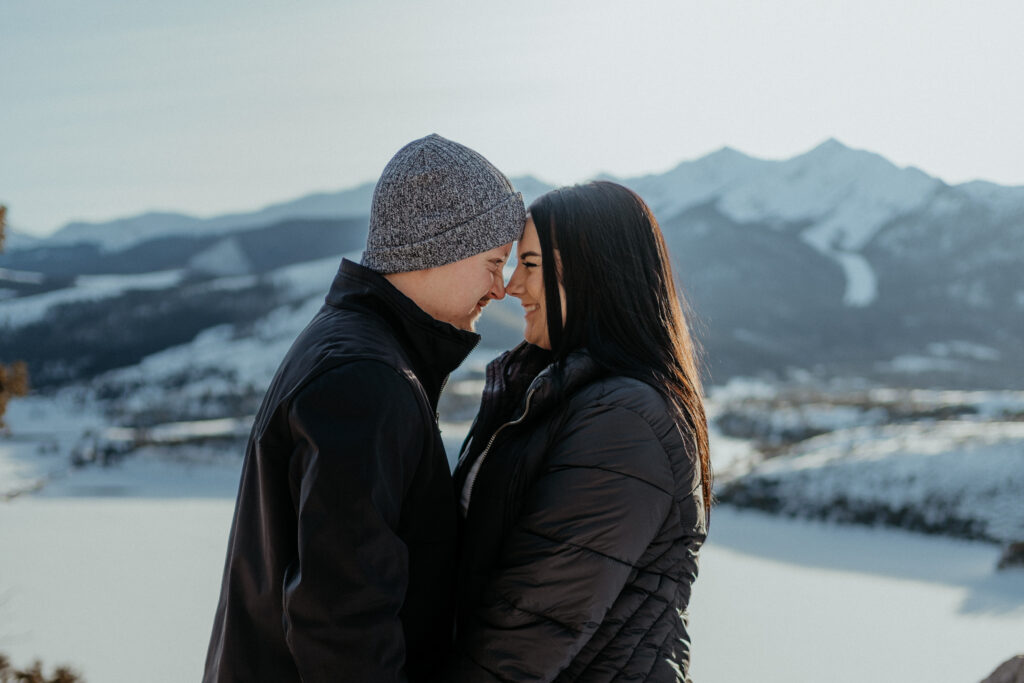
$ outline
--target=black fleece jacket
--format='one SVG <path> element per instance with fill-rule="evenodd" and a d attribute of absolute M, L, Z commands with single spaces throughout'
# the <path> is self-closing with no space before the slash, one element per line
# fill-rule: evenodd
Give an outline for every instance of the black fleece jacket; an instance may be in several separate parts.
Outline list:
<path fill-rule="evenodd" d="M 323 306 L 295 342 L 277 372 L 256 417 L 245 456 L 220 597 L 206 662 L 204 682 L 239 681 L 343 681 L 378 682 L 427 680 L 450 649 L 456 540 L 456 509 L 453 486 L 436 421 L 436 404 L 446 376 L 468 355 L 480 337 L 432 319 L 376 272 L 344 260 Z"/>

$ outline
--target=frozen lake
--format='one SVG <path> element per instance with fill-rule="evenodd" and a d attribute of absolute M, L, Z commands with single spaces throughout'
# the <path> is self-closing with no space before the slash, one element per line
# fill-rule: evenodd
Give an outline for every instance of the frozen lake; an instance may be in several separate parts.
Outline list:
<path fill-rule="evenodd" d="M 903 532 L 846 527 L 768 517 L 721 507 L 714 512 L 711 541 L 705 548 L 691 613 L 694 654 L 692 673 L 697 683 L 894 681 L 932 683 L 976 683 L 1009 656 L 1024 651 L 1024 571 L 994 573 L 998 550 L 990 545 L 919 536 Z M 220 480 L 205 499 L 178 497 L 171 486 L 134 497 L 129 486 L 118 487 L 122 497 L 96 497 L 103 490 L 54 487 L 49 495 L 22 497 L 0 505 L 0 649 L 22 666 L 38 655 L 49 667 L 66 661 L 81 670 L 90 683 L 149 681 L 173 683 L 199 680 L 219 584 L 233 501 L 224 494 L 230 474 L 196 467 L 175 477 Z"/>
<path fill-rule="evenodd" d="M 847 683 L 874 681 L 937 683 L 978 682 L 1008 657 L 1024 652 L 1024 571 L 995 573 L 998 551 L 991 545 L 918 535 L 896 530 L 863 528 L 784 519 L 722 507 L 713 510 L 710 542 L 701 556 L 701 568 L 691 607 L 694 659 L 691 672 L 696 682 L 774 681 Z"/>

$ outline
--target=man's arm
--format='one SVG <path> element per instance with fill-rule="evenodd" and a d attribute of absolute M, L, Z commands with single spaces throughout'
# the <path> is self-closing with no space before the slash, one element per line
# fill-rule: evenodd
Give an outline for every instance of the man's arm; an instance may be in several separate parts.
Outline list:
<path fill-rule="evenodd" d="M 283 593 L 286 639 L 304 681 L 339 680 L 404 681 L 405 642 L 399 616 L 408 584 L 408 548 L 396 534 L 404 495 L 422 454 L 426 431 L 421 411 L 409 382 L 386 364 L 361 360 L 327 371 L 304 388 L 294 399 L 288 416 L 296 446 L 289 469 L 298 527 L 298 559 L 286 571 Z"/>

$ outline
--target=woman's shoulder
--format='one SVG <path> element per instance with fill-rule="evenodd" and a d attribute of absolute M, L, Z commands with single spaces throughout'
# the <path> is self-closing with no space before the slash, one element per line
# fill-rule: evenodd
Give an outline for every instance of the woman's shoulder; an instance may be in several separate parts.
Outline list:
<path fill-rule="evenodd" d="M 650 427 L 649 434 L 657 436 L 667 446 L 676 440 L 671 434 L 678 432 L 676 414 L 663 394 L 654 386 L 635 378 L 624 376 L 605 376 L 595 380 L 575 392 L 569 402 L 569 414 L 588 415 L 606 421 L 631 423 L 633 434 L 639 437 L 640 433 L 634 428 L 638 419 Z"/>
<path fill-rule="evenodd" d="M 591 415 L 605 420 L 629 422 L 634 428 L 638 420 L 646 424 L 650 430 L 631 430 L 638 439 L 644 433 L 650 438 L 656 438 L 667 453 L 686 456 L 692 449 L 692 430 L 661 390 L 644 381 L 628 376 L 612 375 L 597 379 L 575 393 L 570 401 L 570 413 Z"/>
<path fill-rule="evenodd" d="M 649 422 L 659 422 L 672 419 L 672 412 L 668 403 L 661 391 L 649 384 L 636 378 L 619 375 L 611 375 L 598 378 L 582 388 L 572 397 L 571 402 L 577 409 L 589 406 L 600 405 L 625 409 L 636 413 Z"/>
<path fill-rule="evenodd" d="M 571 451 L 580 465 L 593 465 L 609 471 L 618 471 L 651 483 L 666 491 L 681 491 L 693 467 L 693 461 L 690 431 L 658 389 L 638 379 L 622 376 L 607 376 L 595 380 L 575 392 L 569 402 L 569 412 L 562 424 L 564 439 L 561 446 Z"/>

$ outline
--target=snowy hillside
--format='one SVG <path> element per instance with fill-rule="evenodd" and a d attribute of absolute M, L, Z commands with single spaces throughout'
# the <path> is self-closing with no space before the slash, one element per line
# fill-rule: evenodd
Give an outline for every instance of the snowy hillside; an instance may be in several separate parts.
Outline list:
<path fill-rule="evenodd" d="M 766 461 L 755 472 L 726 488 L 721 495 L 723 501 L 791 516 L 819 517 L 836 521 L 898 526 L 927 532 L 1006 543 L 1024 541 L 1024 422 L 993 423 L 989 422 L 946 421 L 929 424 L 891 425 L 840 430 L 806 441 L 789 454 Z"/>
<path fill-rule="evenodd" d="M 181 281 L 183 274 L 182 270 L 170 270 L 137 275 L 84 275 L 76 277 L 72 285 L 32 296 L 13 296 L 0 307 L 0 327 L 19 328 L 42 320 L 51 308 L 89 301 L 97 301 L 118 297 L 129 291 L 146 290 L 163 290 L 177 286 Z M 0 277 L 10 282 L 41 284 L 45 281 L 41 276 L 15 271 L 0 271 Z"/>
<path fill-rule="evenodd" d="M 705 351 L 719 495 L 725 501 L 782 513 L 898 526 L 1002 542 L 1021 537 L 1019 492 L 1024 464 L 1024 344 L 1024 190 L 977 183 L 951 187 L 916 170 L 898 168 L 878 156 L 830 141 L 794 159 L 769 162 L 727 148 L 662 174 L 624 180 L 651 203 L 664 231 L 683 289 L 695 312 L 690 322 Z M 65 478 L 87 484 L 102 467 L 168 457 L 210 463 L 216 454 L 241 454 L 248 425 L 282 356 L 322 302 L 343 254 L 356 260 L 365 241 L 370 185 L 339 193 L 314 195 L 249 214 L 200 219 L 172 214 L 149 215 L 93 226 L 72 226 L 54 238 L 0 255 L 0 359 L 27 360 L 35 396 L 14 401 L 8 419 L 17 438 L 0 438 L 0 496 L 16 496 Z M 485 361 L 522 339 L 522 311 L 512 298 L 489 305 L 479 325 L 484 342 L 451 382 L 442 403 L 446 437 L 457 441 L 476 409 Z M 530 177 L 516 180 L 528 203 L 549 186 Z"/>
<path fill-rule="evenodd" d="M 718 466 L 717 495 L 722 502 L 789 516 L 826 519 L 846 523 L 896 526 L 924 532 L 1004 543 L 1024 541 L 1024 411 L 1024 392 L 946 392 L 913 390 L 793 387 L 784 388 L 738 382 L 713 393 L 715 427 L 730 437 L 749 439 L 755 448 L 745 459 Z"/>
<path fill-rule="evenodd" d="M 662 175 L 623 180 L 648 200 L 662 221 L 704 203 L 712 203 L 723 215 L 739 224 L 754 224 L 798 233 L 803 241 L 841 268 L 846 282 L 842 302 L 851 307 L 869 307 L 879 295 L 878 280 L 872 261 L 863 251 L 883 228 L 930 209 L 943 200 L 939 195 L 949 187 L 915 168 L 898 168 L 881 156 L 865 151 L 849 149 L 836 140 L 829 140 L 804 154 L 782 161 L 757 160 L 729 148 L 681 165 Z M 964 184 L 962 192 L 976 203 L 997 205 L 1000 213 L 1017 218 L 1016 235 L 1024 241 L 1024 192 L 980 183 Z M 1014 248 L 1018 257 L 1022 256 L 1020 244 Z"/>
<path fill-rule="evenodd" d="M 39 244 L 41 240 L 38 238 L 20 231 L 8 227 L 5 234 L 4 249 L 9 250 L 14 250 L 26 248 L 30 248 Z"/>

